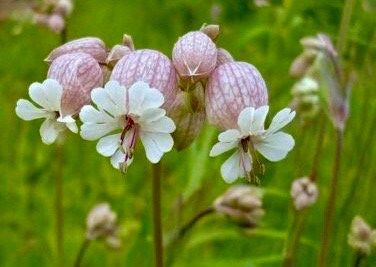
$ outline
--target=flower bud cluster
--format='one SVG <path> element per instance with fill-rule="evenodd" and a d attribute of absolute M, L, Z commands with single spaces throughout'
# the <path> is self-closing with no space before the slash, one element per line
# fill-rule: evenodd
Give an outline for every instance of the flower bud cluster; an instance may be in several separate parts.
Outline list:
<path fill-rule="evenodd" d="M 293 200 L 293 203 L 296 210 L 302 210 L 308 207 L 313 205 L 316 201 L 318 196 L 318 190 L 317 186 L 315 182 L 309 179 L 309 177 L 301 177 L 303 178 L 296 179 L 292 184 L 290 193 Z"/>
<path fill-rule="evenodd" d="M 258 188 L 253 186 L 239 185 L 230 187 L 222 196 L 221 196 L 216 199 L 214 203 L 214 207 L 217 213 L 223 214 L 227 216 L 232 220 L 238 223 L 243 226 L 250 227 L 256 227 L 259 223 L 265 213 L 264 209 L 262 207 L 262 191 Z"/>
<path fill-rule="evenodd" d="M 86 222 L 87 229 L 86 232 L 86 238 L 90 240 L 105 239 L 107 244 L 111 247 L 116 248 L 121 247 L 121 242 L 118 236 L 117 216 L 116 213 L 112 211 L 108 203 L 100 203 L 93 208 L 88 215 Z"/>
<path fill-rule="evenodd" d="M 73 9 L 73 5 L 72 0 L 55 0 L 51 1 L 42 1 L 42 4 L 36 8 L 33 13 L 33 22 L 39 25 L 42 25 L 48 28 L 52 31 L 58 34 L 64 31 L 66 22 L 66 18 L 70 15 Z"/>
<path fill-rule="evenodd" d="M 348 236 L 348 242 L 351 247 L 356 251 L 364 255 L 368 255 L 372 253 L 372 248 L 376 247 L 376 229 L 372 229 L 364 220 L 361 216 L 357 216 L 352 220 L 350 232 Z"/>

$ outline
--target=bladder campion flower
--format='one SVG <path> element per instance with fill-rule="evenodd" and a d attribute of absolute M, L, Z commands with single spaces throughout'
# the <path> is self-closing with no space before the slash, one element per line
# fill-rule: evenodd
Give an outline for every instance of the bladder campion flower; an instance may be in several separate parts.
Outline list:
<path fill-rule="evenodd" d="M 29 94 L 32 100 L 41 107 L 36 107 L 33 103 L 25 99 L 21 99 L 17 101 L 16 110 L 16 114 L 22 119 L 27 121 L 41 118 L 45 118 L 45 119 L 40 128 L 40 133 L 42 140 L 45 144 L 52 144 L 63 131 L 67 128 L 71 130 L 72 132 L 77 133 L 78 129 L 75 121 L 63 122 L 57 121 L 61 107 L 61 100 L 63 93 L 63 88 L 56 80 L 48 79 L 41 83 L 36 82 L 30 85 L 29 90 Z"/>
<path fill-rule="evenodd" d="M 219 143 L 215 144 L 210 152 L 210 156 L 214 157 L 233 149 L 237 150 L 221 167 L 221 173 L 225 181 L 229 183 L 233 182 L 239 177 L 249 177 L 252 167 L 253 156 L 256 156 L 255 150 L 271 161 L 277 161 L 282 160 L 293 147 L 295 143 L 292 136 L 279 130 L 292 121 L 296 113 L 287 108 L 280 111 L 275 115 L 268 129 L 264 129 L 264 125 L 267 114 L 269 110 L 269 106 L 263 106 L 258 108 L 248 107 L 240 112 L 237 122 L 237 129 L 230 129 L 223 132 L 218 136 Z"/>
<path fill-rule="evenodd" d="M 175 124 L 170 118 L 166 116 L 166 111 L 160 107 L 164 104 L 164 98 L 162 94 L 159 90 L 150 87 L 147 83 L 139 81 L 135 83 L 128 88 L 122 86 L 116 81 L 109 81 L 104 88 L 96 88 L 91 92 L 92 101 L 96 104 L 97 108 L 93 106 L 89 105 L 84 106 L 80 113 L 80 117 L 83 123 L 81 130 L 81 136 L 87 140 L 95 140 L 101 138 L 97 144 L 97 152 L 106 157 L 111 157 L 111 162 L 114 167 L 124 171 L 132 163 L 134 150 L 139 137 L 145 149 L 147 159 L 153 163 L 157 163 L 165 153 L 171 150 L 173 146 L 173 141 L 171 134 L 175 129 Z M 122 130 L 114 135 L 115 130 Z"/>

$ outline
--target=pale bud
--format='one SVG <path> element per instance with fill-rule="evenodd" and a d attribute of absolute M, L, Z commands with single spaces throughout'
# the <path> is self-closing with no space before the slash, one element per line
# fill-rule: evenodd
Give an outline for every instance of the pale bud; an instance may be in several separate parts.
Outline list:
<path fill-rule="evenodd" d="M 108 203 L 100 203 L 93 208 L 88 215 L 86 223 L 87 227 L 86 235 L 88 240 L 94 240 L 100 238 L 105 238 L 113 236 L 116 236 L 117 226 L 117 217 L 116 213 L 112 211 Z"/>
<path fill-rule="evenodd" d="M 303 178 L 296 179 L 292 184 L 291 190 L 290 193 L 293 200 L 293 203 L 296 210 L 301 210 L 308 207 L 313 205 L 316 201 L 318 196 L 318 189 L 316 183 L 308 178 L 309 177 L 301 177 Z"/>
<path fill-rule="evenodd" d="M 215 25 L 211 24 L 212 25 L 205 25 L 205 24 L 201 27 L 200 31 L 204 33 L 214 41 L 217 39 L 220 33 L 220 30 L 219 25 Z"/>
<path fill-rule="evenodd" d="M 127 55 L 131 53 L 132 51 L 128 46 L 122 45 L 115 45 L 111 50 L 107 57 L 106 62 L 106 63 L 108 67 L 113 68 L 116 64 L 122 57 Z"/>
<path fill-rule="evenodd" d="M 358 252 L 365 255 L 369 255 L 372 251 L 372 247 L 376 247 L 376 230 L 371 228 L 360 216 L 356 216 L 352 221 L 351 228 L 350 232 L 348 236 L 348 242 L 351 247 Z"/>
<path fill-rule="evenodd" d="M 311 50 L 307 50 L 297 57 L 293 62 L 290 67 L 289 73 L 292 77 L 297 78 L 301 77 L 307 74 L 309 70 L 312 66 L 315 60 L 317 54 L 315 51 Z"/>
<path fill-rule="evenodd" d="M 188 91 L 179 91 L 173 104 L 170 112 L 170 116 L 173 120 L 176 126 L 176 130 L 173 134 L 174 141 L 174 145 L 179 151 L 189 146 L 196 138 L 199 134 L 204 124 L 206 115 L 205 112 L 204 101 L 204 88 L 200 82 L 195 84 L 195 89 Z"/>
<path fill-rule="evenodd" d="M 135 49 L 133 39 L 130 35 L 124 34 L 123 36 L 123 40 L 122 44 L 125 46 L 126 46 L 132 51 L 136 50 Z"/>
<path fill-rule="evenodd" d="M 52 62 L 56 58 L 62 55 L 79 52 L 82 52 L 90 55 L 100 63 L 105 63 L 107 57 L 107 53 L 106 48 L 104 43 L 101 39 L 93 37 L 86 37 L 84 38 L 76 39 L 54 49 L 48 56 L 45 60 L 47 62 Z"/>
<path fill-rule="evenodd" d="M 152 87 L 158 89 L 164 96 L 165 102 L 163 106 L 167 111 L 169 111 L 176 97 L 177 91 L 177 79 L 175 70 L 171 62 L 168 57 L 158 51 L 147 49 L 142 49 L 133 52 L 120 59 L 114 68 L 111 76 L 111 80 L 116 80 L 122 85 L 128 88 L 137 81 L 143 81 L 147 83 Z"/>
<path fill-rule="evenodd" d="M 71 14 L 73 9 L 73 5 L 72 0 L 57 0 L 55 8 L 55 12 L 59 13 L 60 14 L 65 17 L 70 15 Z"/>
<path fill-rule="evenodd" d="M 222 196 L 221 196 L 215 200 L 214 205 L 215 210 L 219 213 L 226 215 L 233 220 L 243 226 L 250 227 L 254 227 L 258 225 L 265 212 L 262 207 L 262 192 L 259 188 L 252 186 L 240 185 L 230 187 Z"/>
<path fill-rule="evenodd" d="M 234 59 L 230 53 L 226 50 L 222 48 L 218 48 L 217 53 L 217 62 L 216 67 L 225 63 L 232 62 L 234 62 Z"/>
<path fill-rule="evenodd" d="M 63 93 L 61 101 L 61 117 L 70 116 L 77 114 L 83 105 L 90 103 L 90 94 L 91 90 L 103 84 L 103 77 L 101 68 L 96 60 L 88 54 L 84 53 L 72 53 L 70 54 L 65 54 L 57 58 L 51 63 L 47 76 L 49 78 L 57 80 L 63 86 Z"/>
<path fill-rule="evenodd" d="M 53 14 L 48 17 L 47 26 L 54 32 L 59 34 L 60 33 L 64 30 L 65 26 L 65 21 L 63 17 L 59 14 Z"/>
<path fill-rule="evenodd" d="M 209 78 L 206 88 L 206 94 L 205 98 L 206 102 L 206 111 L 209 122 L 223 129 L 230 129 L 237 128 L 237 122 L 239 114 L 244 108 L 249 107 L 257 108 L 268 104 L 268 95 L 266 85 L 260 73 L 253 65 L 243 62 L 230 62 L 221 65 L 215 69 Z"/>
<path fill-rule="evenodd" d="M 195 82 L 201 79 L 207 78 L 216 66 L 217 58 L 217 50 L 215 45 L 213 41 L 205 34 L 199 31 L 193 31 L 195 32 L 190 32 L 179 38 L 179 39 L 175 44 L 172 53 L 172 60 L 175 67 L 179 75 L 183 79 L 189 79 Z"/>

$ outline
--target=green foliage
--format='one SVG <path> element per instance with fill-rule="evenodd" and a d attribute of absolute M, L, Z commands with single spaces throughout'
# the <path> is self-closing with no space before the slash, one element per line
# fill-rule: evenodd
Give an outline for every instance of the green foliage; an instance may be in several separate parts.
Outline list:
<path fill-rule="evenodd" d="M 272 113 L 288 105 L 291 99 L 290 90 L 294 80 L 288 76 L 289 65 L 301 51 L 299 38 L 325 31 L 336 41 L 344 1 L 304 0 L 273 1 L 269 7 L 256 7 L 252 1 L 147 0 L 143 1 L 76 0 L 74 12 L 68 22 L 68 39 L 86 36 L 99 36 L 110 46 L 120 42 L 124 32 L 132 35 L 137 49 L 146 47 L 159 50 L 170 56 L 173 44 L 185 32 L 199 28 L 204 22 L 221 24 L 222 32 L 218 45 L 230 51 L 236 59 L 249 62 L 259 68 L 268 85 Z M 14 110 L 17 99 L 27 97 L 27 89 L 30 83 L 44 80 L 47 67 L 43 60 L 59 42 L 59 38 L 46 29 L 24 24 L 21 33 L 14 35 L 18 22 L 7 20 L 0 22 L 0 123 L 0 266 L 53 266 L 56 256 L 54 221 L 54 147 L 41 144 L 38 132 L 40 121 L 25 122 L 16 117 Z M 141 153 L 137 153 L 133 164 L 125 176 L 111 168 L 109 161 L 95 152 L 95 142 L 85 142 L 75 135 L 68 135 L 64 147 L 64 177 L 65 253 L 67 266 L 71 265 L 84 237 L 87 212 L 98 202 L 107 200 L 118 214 L 124 246 L 117 251 L 112 251 L 99 242 L 93 243 L 84 259 L 84 266 L 152 266 L 151 179 L 149 163 Z M 261 228 L 253 232 L 248 232 L 232 224 L 224 218 L 216 215 L 199 222 L 185 238 L 176 257 L 175 266 L 231 266 L 235 267 L 266 266 L 280 266 L 287 231 L 292 215 L 290 207 L 289 190 L 293 178 L 309 174 L 319 125 L 318 120 L 302 128 L 297 119 L 288 130 L 296 138 L 296 147 L 285 160 L 274 164 L 266 163 L 266 174 L 260 181 L 266 192 L 264 197 L 266 214 Z M 345 56 L 345 64 L 356 71 L 357 77 L 351 100 L 351 112 L 345 135 L 345 142 L 336 214 L 334 239 L 330 253 L 330 266 L 351 266 L 354 256 L 347 243 L 347 235 L 352 217 L 359 214 L 376 228 L 376 180 L 374 135 L 376 120 L 375 61 L 376 57 L 375 14 L 365 10 L 362 1 L 357 1 L 351 22 Z M 220 177 L 219 168 L 224 158 L 209 159 L 208 152 L 216 137 L 217 131 L 207 126 L 196 142 L 187 151 L 167 153 L 163 160 L 164 174 L 162 183 L 163 197 L 163 221 L 165 233 L 171 232 L 198 212 L 207 207 L 228 187 Z M 319 201 L 309 212 L 299 252 L 298 266 L 315 266 L 323 221 L 323 212 L 328 192 L 334 148 L 334 132 L 328 120 L 318 178 L 320 191 Z M 221 12 L 218 18 L 212 15 L 214 6 L 220 6 Z M 376 255 L 366 260 L 369 266 L 376 266 Z"/>

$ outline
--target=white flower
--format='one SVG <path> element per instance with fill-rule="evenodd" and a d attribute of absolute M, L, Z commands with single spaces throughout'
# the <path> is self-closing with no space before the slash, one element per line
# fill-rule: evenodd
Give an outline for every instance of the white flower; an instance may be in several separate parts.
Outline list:
<path fill-rule="evenodd" d="M 22 119 L 27 121 L 41 118 L 45 118 L 45 119 L 40 128 L 40 133 L 42 140 L 45 144 L 52 144 L 63 131 L 67 128 L 76 134 L 78 131 L 77 125 L 72 117 L 68 116 L 63 119 L 60 118 L 61 100 L 63 92 L 63 88 L 55 79 L 47 79 L 42 83 L 35 82 L 29 86 L 29 97 L 41 107 L 36 107 L 33 103 L 27 100 L 23 99 L 18 100 L 16 106 L 16 114 Z"/>
<path fill-rule="evenodd" d="M 252 107 L 247 107 L 239 114 L 238 121 L 238 129 L 230 129 L 218 135 L 219 142 L 213 146 L 210 152 L 210 156 L 214 157 L 232 149 L 236 148 L 236 152 L 228 159 L 224 163 L 221 167 L 221 173 L 225 181 L 229 183 L 233 182 L 239 177 L 247 177 L 252 169 L 252 158 L 251 154 L 256 150 L 266 158 L 271 161 L 277 161 L 282 160 L 293 147 L 295 143 L 292 136 L 279 130 L 291 122 L 295 115 L 295 111 L 291 112 L 291 109 L 286 108 L 277 113 L 273 119 L 268 129 L 264 129 L 264 124 L 269 108 L 268 106 L 263 106 L 256 109 Z"/>
<path fill-rule="evenodd" d="M 97 152 L 106 157 L 111 157 L 111 162 L 114 167 L 124 170 L 130 165 L 133 159 L 133 153 L 138 138 L 140 138 L 144 146 L 147 158 L 153 163 L 157 163 L 165 153 L 171 150 L 173 146 L 173 141 L 171 134 L 175 129 L 175 124 L 170 118 L 166 116 L 166 111 L 160 107 L 164 104 L 164 98 L 161 92 L 154 88 L 150 88 L 145 82 L 136 82 L 128 89 L 121 85 L 116 81 L 109 81 L 104 88 L 96 88 L 91 93 L 92 101 L 96 104 L 97 108 L 90 105 L 86 105 L 81 109 L 80 116 L 83 123 L 81 130 L 81 137 L 87 140 L 95 140 L 101 138 L 97 144 Z"/>

